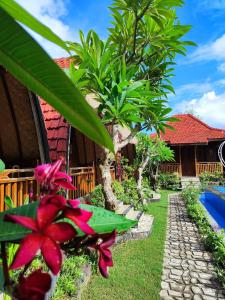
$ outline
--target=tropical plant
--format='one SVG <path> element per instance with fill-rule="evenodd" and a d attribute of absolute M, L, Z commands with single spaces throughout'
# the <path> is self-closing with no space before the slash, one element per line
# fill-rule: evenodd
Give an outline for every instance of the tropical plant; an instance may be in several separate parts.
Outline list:
<path fill-rule="evenodd" d="M 110 35 L 107 41 L 102 41 L 92 29 L 86 36 L 80 31 L 80 43 L 68 43 L 69 49 L 75 52 L 74 59 L 79 68 L 87 70 L 83 79 L 86 83 L 86 93 L 92 93 L 94 98 L 99 101 L 98 112 L 101 116 L 103 123 L 108 124 L 116 153 L 128 144 L 137 133 L 145 129 L 149 130 L 155 128 L 157 132 L 163 131 L 167 121 L 176 121 L 167 115 L 172 111 L 167 105 L 166 97 L 168 93 L 174 92 L 169 78 L 173 70 L 174 60 L 177 53 L 185 55 L 185 46 L 194 44 L 180 40 L 190 27 L 181 25 L 178 21 L 174 7 L 183 5 L 183 1 L 179 0 L 166 1 L 150 0 L 133 1 L 125 0 L 114 0 L 111 9 L 113 17 L 113 27 L 109 29 Z M 104 192 L 107 206 L 112 209 L 116 207 L 116 198 L 112 191 L 111 185 L 110 166 L 113 160 L 107 148 L 103 153 L 101 167 Z M 121 138 L 121 126 L 130 128 L 130 135 Z"/>
<path fill-rule="evenodd" d="M 106 130 L 97 117 L 95 113 L 85 100 L 79 91 L 59 67 L 54 62 L 51 58 L 20 24 L 21 23 L 25 25 L 29 28 L 50 41 L 63 48 L 70 54 L 69 50 L 65 42 L 63 41 L 47 27 L 41 23 L 27 12 L 18 4 L 13 0 L 0 0 L 0 18 L 1 22 L 0 33 L 0 64 L 8 70 L 20 81 L 32 91 L 43 98 L 66 118 L 71 124 L 97 143 L 108 148 L 113 152 L 111 140 Z"/>
<path fill-rule="evenodd" d="M 0 235 L 2 264 L 1 275 L 1 290 L 16 299 L 20 300 L 24 299 L 27 300 L 36 297 L 36 299 L 43 299 L 46 292 L 50 289 L 51 283 L 51 276 L 40 269 L 34 270 L 26 278 L 25 273 L 32 265 L 32 262 L 36 256 L 39 250 L 47 267 L 54 275 L 58 274 L 62 266 L 62 250 L 66 253 L 76 253 L 88 247 L 95 249 L 99 256 L 99 270 L 104 277 L 108 277 L 108 267 L 112 266 L 112 260 L 109 248 L 115 242 L 116 234 L 125 231 L 135 224 L 136 222 L 110 212 L 102 208 L 96 207 L 90 205 L 80 204 L 79 200 L 67 200 L 58 193 L 61 188 L 68 189 L 76 189 L 71 183 L 71 177 L 59 171 L 64 161 L 60 160 L 52 164 L 46 164 L 36 167 L 34 174 L 36 179 L 40 185 L 41 191 L 40 200 L 17 208 L 10 209 L 5 212 L 0 214 Z M 10 270 L 24 269 L 19 273 L 18 282 L 13 283 L 9 271 L 8 265 L 9 261 L 6 252 L 6 243 L 13 243 L 20 241 L 19 247 L 10 265 Z"/>
<path fill-rule="evenodd" d="M 156 182 L 157 182 L 159 164 L 164 161 L 171 161 L 175 158 L 173 152 L 164 142 L 157 138 L 153 139 L 144 133 L 140 133 L 137 135 L 138 141 L 136 148 L 136 160 L 135 158 L 136 171 L 137 187 L 139 198 L 143 203 L 144 198 L 143 185 L 142 187 L 143 174 L 145 173 L 150 182 L 153 189 L 156 190 L 157 186 Z"/>
<path fill-rule="evenodd" d="M 160 172 L 158 176 L 157 182 L 161 188 L 169 190 L 178 190 L 180 187 L 180 178 L 178 173 L 164 173 Z"/>

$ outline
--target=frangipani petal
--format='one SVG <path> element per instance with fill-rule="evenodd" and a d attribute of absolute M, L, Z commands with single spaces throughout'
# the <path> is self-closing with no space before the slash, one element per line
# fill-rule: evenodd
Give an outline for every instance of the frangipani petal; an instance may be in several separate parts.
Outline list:
<path fill-rule="evenodd" d="M 44 300 L 45 298 L 45 294 L 47 293 L 51 286 L 51 277 L 48 273 L 44 273 L 39 269 L 30 274 L 28 277 L 20 277 L 19 283 L 17 287 L 16 288 L 14 295 L 15 299 L 20 300 Z"/>
<path fill-rule="evenodd" d="M 65 205 L 66 207 L 67 201 L 63 196 L 59 195 L 48 195 L 44 197 L 41 200 L 40 205 L 52 204 L 57 206 L 60 209 L 64 207 Z"/>
<path fill-rule="evenodd" d="M 94 231 L 87 223 L 87 221 L 91 218 L 92 214 L 92 212 L 87 211 L 77 208 L 79 209 L 73 209 L 67 208 L 64 213 L 64 217 L 69 219 L 73 221 L 82 231 L 88 235 L 92 235 L 96 233 Z"/>
<path fill-rule="evenodd" d="M 76 235 L 76 231 L 73 227 L 73 226 L 68 223 L 64 222 L 59 222 L 61 223 L 56 223 L 49 225 L 45 231 L 44 230 L 44 234 L 48 236 L 52 239 L 60 243 L 62 243 L 73 239 Z"/>
<path fill-rule="evenodd" d="M 6 214 L 4 217 L 4 221 L 7 221 L 20 224 L 21 225 L 24 227 L 25 227 L 34 231 L 36 231 L 38 230 L 37 225 L 35 220 L 29 217 L 23 216 L 14 215 Z"/>
<path fill-rule="evenodd" d="M 56 176 L 57 173 L 60 169 L 63 162 L 63 159 L 60 159 L 58 160 L 52 164 L 50 169 L 48 173 L 47 172 L 46 181 L 49 181 Z"/>
<path fill-rule="evenodd" d="M 54 184 L 61 187 L 65 189 L 73 190 L 77 190 L 77 188 L 70 183 L 66 181 L 62 180 L 57 180 L 53 182 L 55 183 Z"/>
<path fill-rule="evenodd" d="M 59 245 L 50 238 L 49 237 L 45 237 L 41 247 L 41 251 L 44 259 L 47 265 L 54 275 L 58 274 L 58 273 L 60 270 L 62 262 L 62 254 Z"/>
<path fill-rule="evenodd" d="M 28 234 L 22 241 L 18 250 L 12 263 L 10 267 L 10 269 L 17 269 L 29 263 L 30 263 L 37 253 L 41 246 L 43 241 L 43 237 L 41 235 L 36 233 L 31 233 L 33 234 Z"/>
<path fill-rule="evenodd" d="M 103 260 L 104 260 L 108 267 L 109 266 L 113 266 L 112 255 L 111 251 L 108 249 L 103 249 L 105 250 L 101 251 L 101 255 Z"/>
<path fill-rule="evenodd" d="M 55 178 L 56 180 L 60 179 L 64 179 L 69 182 L 72 182 L 72 177 L 71 176 L 66 174 L 67 173 L 61 172 L 58 171 L 55 175 Z"/>
<path fill-rule="evenodd" d="M 69 205 L 73 208 L 75 209 L 76 207 L 77 209 L 80 204 L 80 201 L 77 199 L 71 199 L 73 200 L 68 200 Z"/>
<path fill-rule="evenodd" d="M 51 164 L 43 164 L 38 166 L 34 169 L 34 173 L 35 179 L 38 181 L 36 182 L 42 183 L 45 179 L 47 175 L 51 168 Z"/>
<path fill-rule="evenodd" d="M 108 274 L 107 266 L 104 260 L 105 259 L 102 259 L 101 255 L 99 258 L 99 262 L 98 264 L 100 272 L 101 273 L 103 277 L 108 278 L 109 275 Z"/>
<path fill-rule="evenodd" d="M 100 246 L 103 250 L 104 249 L 111 247 L 115 242 L 116 238 L 116 233 L 115 229 L 112 233 L 108 234 L 106 239 L 104 239 Z"/>
<path fill-rule="evenodd" d="M 45 205 L 39 205 L 37 211 L 37 222 L 40 230 L 44 229 L 50 224 L 51 224 L 57 215 L 59 211 L 59 208 L 55 205 L 51 204 L 47 204 Z"/>

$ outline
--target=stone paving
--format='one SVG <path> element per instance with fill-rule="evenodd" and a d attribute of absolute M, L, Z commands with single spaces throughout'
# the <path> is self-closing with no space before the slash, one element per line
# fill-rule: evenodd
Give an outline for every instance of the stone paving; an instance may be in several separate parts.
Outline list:
<path fill-rule="evenodd" d="M 167 231 L 167 238 L 165 246 L 164 263 L 162 279 L 160 296 L 162 300 L 185 299 L 202 300 L 225 299 L 222 288 L 216 277 L 216 274 L 209 254 L 204 249 L 204 245 L 198 232 L 196 225 L 188 218 L 186 209 L 183 202 L 178 195 L 171 195 L 169 202 L 169 209 Z"/>

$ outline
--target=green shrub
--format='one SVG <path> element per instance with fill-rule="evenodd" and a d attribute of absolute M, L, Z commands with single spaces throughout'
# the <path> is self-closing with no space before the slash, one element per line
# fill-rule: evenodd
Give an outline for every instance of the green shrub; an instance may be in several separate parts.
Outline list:
<path fill-rule="evenodd" d="M 205 210 L 203 208 L 200 204 L 198 199 L 200 195 L 199 189 L 195 189 L 190 187 L 183 190 L 181 196 L 185 200 L 189 217 L 194 220 L 198 227 L 200 232 L 204 238 L 204 242 L 206 249 L 212 253 L 213 258 L 217 273 L 219 278 L 222 283 L 225 289 L 225 252 L 224 235 L 224 231 L 222 230 L 219 232 L 215 232 L 212 228 L 206 216 Z"/>
<path fill-rule="evenodd" d="M 201 173 L 199 177 L 202 184 L 207 185 L 213 183 L 217 183 L 219 185 L 223 185 L 225 182 L 225 180 L 222 173 L 220 172 L 208 173 L 210 172 L 204 172 L 202 173 Z"/>
<path fill-rule="evenodd" d="M 124 197 L 125 191 L 124 193 L 124 188 L 121 182 L 117 180 L 114 180 L 113 184 L 112 185 L 113 190 L 116 196 L 119 201 L 124 201 Z"/>
<path fill-rule="evenodd" d="M 80 279 L 82 274 L 81 269 L 81 267 L 87 263 L 87 258 L 84 256 L 79 256 L 71 255 L 64 260 L 63 266 L 59 277 L 57 283 L 56 288 L 52 297 L 53 300 L 65 299 L 71 299 L 71 297 L 76 295 L 77 291 L 77 283 L 79 279 Z"/>
<path fill-rule="evenodd" d="M 99 186 L 98 184 L 90 194 L 90 198 L 93 205 L 100 207 L 105 207 L 105 201 L 103 192 L 103 188 L 101 184 Z"/>
<path fill-rule="evenodd" d="M 161 188 L 171 190 L 178 190 L 180 187 L 180 179 L 178 174 L 176 173 L 171 173 L 173 174 L 167 173 L 160 173 L 158 179 L 159 184 Z"/>

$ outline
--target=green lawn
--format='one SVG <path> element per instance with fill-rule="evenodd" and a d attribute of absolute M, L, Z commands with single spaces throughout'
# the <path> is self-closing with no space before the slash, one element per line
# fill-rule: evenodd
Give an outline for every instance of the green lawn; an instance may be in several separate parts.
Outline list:
<path fill-rule="evenodd" d="M 165 236 L 166 234 L 167 211 L 168 205 L 168 191 L 162 191 L 161 202 L 149 204 L 147 212 L 155 217 L 152 234 L 149 238 L 141 241 L 131 241 L 121 245 L 116 246 L 113 250 L 114 267 L 110 269 L 110 275 L 109 279 L 105 279 L 98 275 L 94 275 L 90 283 L 82 295 L 82 300 L 109 300 L 113 299 L 118 300 L 139 300 L 137 299 L 155 300 L 159 299 L 161 277 Z"/>

